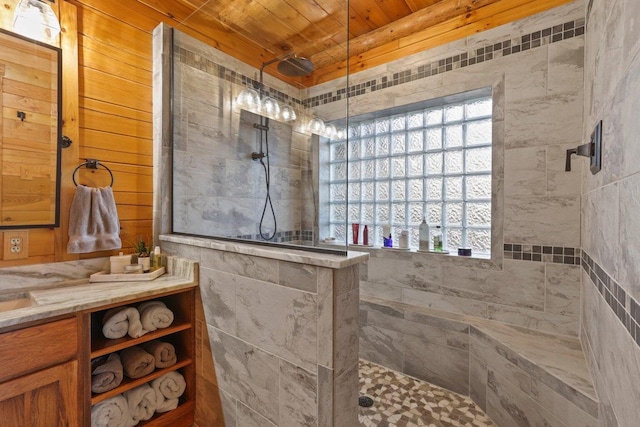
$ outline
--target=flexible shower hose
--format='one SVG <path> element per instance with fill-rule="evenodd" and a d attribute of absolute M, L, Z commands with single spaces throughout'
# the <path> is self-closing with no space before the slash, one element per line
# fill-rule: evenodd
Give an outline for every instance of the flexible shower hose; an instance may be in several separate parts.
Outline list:
<path fill-rule="evenodd" d="M 270 194 L 270 162 L 268 136 L 269 119 L 261 117 L 260 124 L 264 127 L 260 129 L 260 151 L 262 154 L 262 137 L 264 132 L 265 149 L 264 156 L 260 158 L 260 162 L 264 169 L 265 173 L 266 196 L 259 224 L 259 232 L 262 239 L 267 240 L 271 240 L 275 237 L 277 230 L 277 221 Z M 263 233 L 263 224 L 267 207 L 268 205 L 270 208 L 274 224 L 274 229 L 271 235 Z M 266 156 L 266 163 L 265 165 L 264 158 Z"/>

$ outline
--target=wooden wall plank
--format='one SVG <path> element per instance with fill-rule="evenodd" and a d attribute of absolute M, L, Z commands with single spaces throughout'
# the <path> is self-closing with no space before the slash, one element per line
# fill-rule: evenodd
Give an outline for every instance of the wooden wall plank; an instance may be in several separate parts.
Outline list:
<path fill-rule="evenodd" d="M 101 71 L 123 79 L 129 80 L 143 85 L 150 86 L 152 77 L 151 72 L 139 64 L 135 65 L 124 62 L 118 62 L 113 57 L 108 55 L 101 51 L 95 50 L 86 45 L 81 44 L 80 49 L 80 57 L 83 67 Z M 147 62 L 144 59 L 141 63 Z M 95 45 L 98 43 L 90 43 Z"/>
<path fill-rule="evenodd" d="M 60 9 L 60 15 L 61 26 L 64 30 L 61 34 L 61 47 L 63 51 L 63 104 L 62 108 L 63 126 L 62 133 L 70 138 L 73 142 L 70 147 L 62 150 L 60 186 L 61 193 L 60 204 L 60 227 L 55 229 L 54 256 L 56 262 L 75 260 L 79 258 L 77 254 L 67 254 L 66 247 L 68 242 L 69 214 L 72 199 L 75 193 L 75 187 L 72 181 L 72 173 L 78 163 L 78 154 L 81 143 L 79 136 L 79 89 L 78 80 L 79 76 L 78 39 L 77 27 L 78 23 L 78 12 L 75 6 L 65 1 L 56 3 Z"/>
<path fill-rule="evenodd" d="M 87 6 L 84 1 L 73 3 L 80 3 L 81 7 L 79 13 L 79 31 L 84 37 L 96 39 L 103 43 L 122 50 L 136 55 L 151 61 L 152 57 L 151 45 L 152 41 L 151 32 L 142 31 L 131 24 L 115 19 L 100 11 Z M 97 0 L 101 9 L 106 8 L 114 4 L 122 4 L 122 2 L 116 2 Z"/>
<path fill-rule="evenodd" d="M 80 113 L 80 118 L 83 128 L 112 133 L 137 137 L 151 140 L 152 136 L 152 124 L 148 122 L 131 119 L 127 117 L 116 116 L 99 111 L 89 110 L 85 108 L 81 108 Z"/>
<path fill-rule="evenodd" d="M 84 67 L 80 77 L 80 85 L 82 89 L 81 96 L 86 98 L 95 99 L 148 112 L 152 111 L 151 87 L 148 85 L 144 85 L 122 78 L 110 74 L 102 71 Z"/>
<path fill-rule="evenodd" d="M 80 138 L 83 143 L 83 149 L 103 149 L 106 145 L 116 152 L 135 153 L 142 156 L 152 156 L 153 152 L 153 141 L 149 139 L 138 138 L 136 137 L 89 129 L 81 129 L 80 134 Z M 81 156 L 82 159 L 87 156 Z"/>

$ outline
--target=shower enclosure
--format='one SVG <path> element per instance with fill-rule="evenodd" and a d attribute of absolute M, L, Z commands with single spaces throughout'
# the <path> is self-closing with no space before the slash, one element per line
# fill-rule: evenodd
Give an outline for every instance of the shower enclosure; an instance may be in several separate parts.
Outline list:
<path fill-rule="evenodd" d="M 329 168 L 323 165 L 323 154 L 319 148 L 326 139 L 319 130 L 310 128 L 318 120 L 346 123 L 347 101 L 339 102 L 340 107 L 324 111 L 314 98 L 314 94 L 326 92 L 321 85 L 308 89 L 295 82 L 313 70 L 313 63 L 292 53 L 267 59 L 260 68 L 252 67 L 177 30 L 173 30 L 172 63 L 173 144 L 172 225 L 174 233 L 275 244 L 344 250 L 346 246 L 345 238 L 337 239 L 343 245 L 323 244 L 330 237 L 344 233 L 346 225 L 329 225 L 327 209 L 320 209 L 330 196 L 321 188 Z M 295 77 L 289 83 L 274 77 L 276 69 L 282 75 Z M 337 80 L 340 86 L 347 87 L 347 75 Z"/>

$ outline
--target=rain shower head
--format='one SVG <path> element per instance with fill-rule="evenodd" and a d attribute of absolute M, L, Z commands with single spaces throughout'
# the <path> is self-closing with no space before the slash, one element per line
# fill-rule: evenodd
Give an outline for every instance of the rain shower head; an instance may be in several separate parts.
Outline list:
<path fill-rule="evenodd" d="M 277 68 L 280 73 L 287 76 L 294 77 L 305 77 L 313 72 L 314 66 L 312 62 L 308 59 L 303 57 L 299 57 L 294 55 L 294 56 L 289 57 L 282 60 L 278 63 Z"/>

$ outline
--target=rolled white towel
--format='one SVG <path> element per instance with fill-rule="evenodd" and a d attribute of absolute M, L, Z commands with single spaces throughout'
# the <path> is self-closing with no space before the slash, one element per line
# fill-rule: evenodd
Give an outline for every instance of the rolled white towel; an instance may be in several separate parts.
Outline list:
<path fill-rule="evenodd" d="M 157 329 L 165 328 L 171 325 L 174 319 L 174 313 L 161 301 L 154 300 L 152 301 L 145 302 L 139 305 L 138 308 L 143 329 L 148 332 L 154 331 Z"/>
<path fill-rule="evenodd" d="M 173 366 L 177 361 L 177 357 L 175 352 L 175 348 L 171 343 L 158 341 L 157 339 L 141 345 L 145 350 L 154 357 L 156 368 L 165 368 Z"/>
<path fill-rule="evenodd" d="M 117 395 L 96 404 L 91 408 L 91 427 L 132 427 L 138 424 L 131 417 L 127 401 L 123 395 Z"/>
<path fill-rule="evenodd" d="M 186 383 L 184 378 L 178 371 L 173 371 L 165 374 L 151 382 L 151 386 L 155 392 L 156 400 L 156 412 L 167 412 L 174 409 L 178 406 L 179 400 L 186 388 Z"/>
<path fill-rule="evenodd" d="M 120 357 L 117 353 L 111 353 L 110 355 L 101 357 L 92 361 L 91 364 L 92 368 L 91 379 L 91 389 L 93 393 L 103 393 L 111 390 L 119 386 L 123 379 L 123 368 Z"/>
<path fill-rule="evenodd" d="M 128 334 L 131 338 L 138 338 L 146 333 L 143 329 L 140 319 L 140 314 L 136 308 L 132 307 L 118 307 L 107 311 L 103 318 L 103 326 L 102 330 L 103 334 L 106 338 L 113 339 L 121 338 Z"/>
<path fill-rule="evenodd" d="M 155 370 L 155 360 L 153 356 L 145 351 L 144 349 L 138 346 L 132 346 L 121 351 L 120 356 L 124 372 L 127 377 L 134 379 L 140 378 L 149 374 Z"/>
<path fill-rule="evenodd" d="M 153 416 L 157 408 L 155 391 L 147 384 L 145 384 L 125 392 L 123 394 L 127 402 L 129 411 L 132 419 L 136 422 L 147 420 Z"/>

